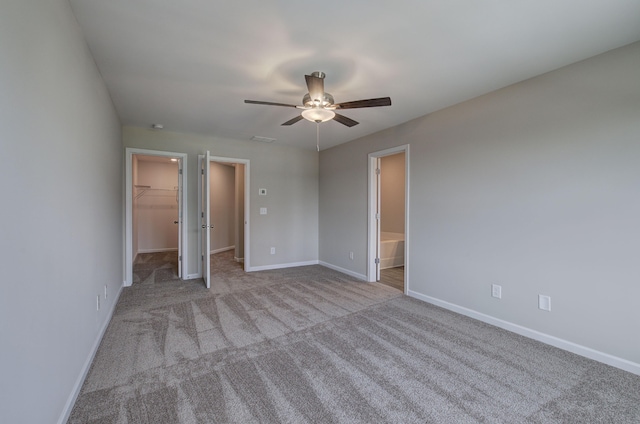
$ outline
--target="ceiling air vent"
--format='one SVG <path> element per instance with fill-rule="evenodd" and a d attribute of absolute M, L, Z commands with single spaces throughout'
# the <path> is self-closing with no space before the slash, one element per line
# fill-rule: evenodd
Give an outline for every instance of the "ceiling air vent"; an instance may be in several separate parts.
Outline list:
<path fill-rule="evenodd" d="M 277 140 L 273 138 L 264 137 L 260 136 L 254 136 L 250 138 L 252 139 L 251 140 L 260 142 L 271 143 Z"/>

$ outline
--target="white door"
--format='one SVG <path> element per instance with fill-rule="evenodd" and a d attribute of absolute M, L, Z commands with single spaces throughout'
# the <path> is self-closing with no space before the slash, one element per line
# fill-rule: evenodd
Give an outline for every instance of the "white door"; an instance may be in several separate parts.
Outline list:
<path fill-rule="evenodd" d="M 376 222 L 376 257 L 375 261 L 376 265 L 376 281 L 380 281 L 381 275 L 380 260 L 381 256 L 380 249 L 380 239 L 381 207 L 381 192 L 380 185 L 381 163 L 381 158 L 377 158 L 376 169 L 376 192 L 377 190 L 376 199 L 376 216 L 375 214 Z"/>
<path fill-rule="evenodd" d="M 210 227 L 210 184 L 209 175 L 210 153 L 208 150 L 205 155 L 201 157 L 201 191 L 200 195 L 201 199 L 201 220 L 202 242 L 202 262 L 203 278 L 207 288 L 210 288 Z"/>
<path fill-rule="evenodd" d="M 177 221 L 175 222 L 178 226 L 178 277 L 182 279 L 183 273 L 183 261 L 182 244 L 183 212 L 182 208 L 183 198 L 183 163 L 182 159 L 178 159 L 178 189 L 177 196 L 178 210 L 178 214 Z"/>

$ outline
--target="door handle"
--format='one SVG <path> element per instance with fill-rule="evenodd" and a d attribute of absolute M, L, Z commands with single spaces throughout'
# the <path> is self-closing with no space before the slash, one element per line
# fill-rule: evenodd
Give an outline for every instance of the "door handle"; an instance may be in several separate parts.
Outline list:
<path fill-rule="evenodd" d="M 177 221 L 173 221 L 174 224 L 178 224 L 180 222 Z"/>
<path fill-rule="evenodd" d="M 202 230 L 203 229 L 209 228 L 212 229 L 215 227 L 212 225 L 208 226 L 203 224 L 202 226 Z"/>

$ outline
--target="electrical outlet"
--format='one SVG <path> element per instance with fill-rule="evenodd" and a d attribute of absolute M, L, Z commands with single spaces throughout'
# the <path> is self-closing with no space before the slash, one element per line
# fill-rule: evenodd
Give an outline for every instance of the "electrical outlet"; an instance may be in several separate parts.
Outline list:
<path fill-rule="evenodd" d="M 349 252 L 349 258 L 350 260 L 354 260 L 354 252 Z"/>
<path fill-rule="evenodd" d="M 501 286 L 496 284 L 492 284 L 492 296 L 499 299 L 501 298 Z"/>
<path fill-rule="evenodd" d="M 270 249 L 270 253 L 271 255 L 275 255 L 276 253 L 276 249 L 275 247 L 271 247 Z"/>
<path fill-rule="evenodd" d="M 539 295 L 538 304 L 539 309 L 547 311 L 551 311 L 551 301 L 550 296 L 543 295 Z"/>

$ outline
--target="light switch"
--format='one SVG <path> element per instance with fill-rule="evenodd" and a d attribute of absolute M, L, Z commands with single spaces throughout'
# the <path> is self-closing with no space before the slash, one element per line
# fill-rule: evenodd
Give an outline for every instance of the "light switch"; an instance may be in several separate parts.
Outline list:
<path fill-rule="evenodd" d="M 260 210 L 260 215 L 266 215 L 267 213 L 267 208 L 265 207 L 261 207 Z"/>
<path fill-rule="evenodd" d="M 551 301 L 550 296 L 544 295 L 539 295 L 539 300 L 538 305 L 539 309 L 547 311 L 551 311 Z"/>

